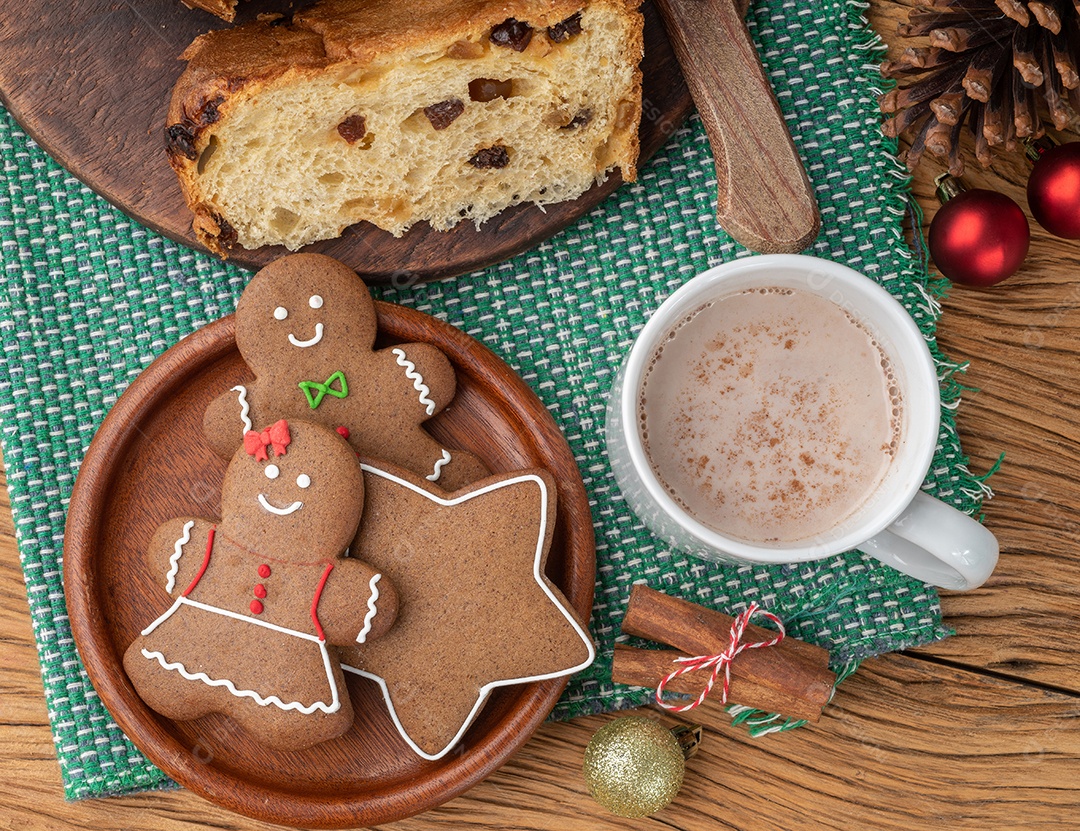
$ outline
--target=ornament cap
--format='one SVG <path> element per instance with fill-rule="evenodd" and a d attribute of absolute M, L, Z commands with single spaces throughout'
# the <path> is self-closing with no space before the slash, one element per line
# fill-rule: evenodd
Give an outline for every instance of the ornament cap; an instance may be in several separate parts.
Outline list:
<path fill-rule="evenodd" d="M 969 189 L 960 178 L 956 177 L 949 173 L 945 173 L 935 178 L 936 194 L 939 201 L 942 205 Z"/>
<path fill-rule="evenodd" d="M 1033 163 L 1038 161 L 1045 153 L 1057 145 L 1057 142 L 1049 136 L 1045 134 L 1037 138 L 1028 138 L 1024 140 L 1025 155 L 1029 161 Z"/>
<path fill-rule="evenodd" d="M 702 725 L 696 724 L 674 727 L 670 731 L 675 738 L 686 760 L 690 759 L 697 751 L 702 741 L 703 733 Z"/>

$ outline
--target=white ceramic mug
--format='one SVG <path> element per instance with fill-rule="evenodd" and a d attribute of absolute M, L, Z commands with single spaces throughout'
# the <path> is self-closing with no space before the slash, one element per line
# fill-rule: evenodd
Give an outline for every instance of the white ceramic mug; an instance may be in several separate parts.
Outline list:
<path fill-rule="evenodd" d="M 989 577 L 998 559 L 997 538 L 975 520 L 920 490 L 934 455 L 939 433 L 940 395 L 935 365 L 921 332 L 901 304 L 873 281 L 845 266 L 812 257 L 793 255 L 762 255 L 726 263 L 698 275 L 672 294 L 643 327 L 615 380 L 608 403 L 606 430 L 608 451 L 620 488 L 629 505 L 653 532 L 681 550 L 721 562 L 774 564 L 812 561 L 857 548 L 918 579 L 947 589 L 966 590 L 979 586 Z M 756 544 L 727 536 L 701 523 L 677 504 L 659 481 L 647 457 L 639 430 L 639 402 L 643 373 L 660 343 L 677 323 L 709 301 L 756 287 L 800 288 L 825 298 L 846 310 L 870 331 L 892 364 L 904 403 L 899 449 L 878 487 L 849 518 L 827 533 L 793 544 Z"/>

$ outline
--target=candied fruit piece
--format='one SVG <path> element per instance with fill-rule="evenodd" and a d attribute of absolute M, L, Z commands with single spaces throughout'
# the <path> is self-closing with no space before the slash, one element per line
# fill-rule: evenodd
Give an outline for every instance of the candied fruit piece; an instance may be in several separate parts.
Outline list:
<path fill-rule="evenodd" d="M 482 57 L 484 53 L 484 45 L 466 40 L 459 40 L 450 46 L 447 52 L 447 56 L 454 59 L 476 59 Z"/>
<path fill-rule="evenodd" d="M 348 117 L 338 124 L 337 130 L 343 139 L 350 144 L 354 144 L 365 136 L 366 132 L 366 120 L 364 116 L 359 114 L 355 114 Z"/>
<path fill-rule="evenodd" d="M 469 159 L 469 164 L 479 169 L 501 169 L 506 167 L 509 163 L 509 154 L 506 147 L 500 145 L 496 145 L 488 148 L 482 149 Z"/>
<path fill-rule="evenodd" d="M 444 130 L 464 112 L 465 106 L 461 99 L 454 98 L 442 101 L 424 108 L 424 113 L 435 130 Z"/>
<path fill-rule="evenodd" d="M 199 126 L 208 126 L 217 122 L 220 118 L 219 107 L 224 101 L 224 96 L 219 95 L 202 103 L 197 122 Z"/>
<path fill-rule="evenodd" d="M 555 43 L 562 43 L 581 33 L 581 11 L 554 25 L 547 28 L 548 37 Z"/>
<path fill-rule="evenodd" d="M 487 102 L 499 97 L 504 98 L 512 97 L 513 91 L 513 80 L 500 80 L 485 78 L 477 78 L 469 83 L 469 92 L 471 100 L 479 102 Z"/>
<path fill-rule="evenodd" d="M 561 129 L 575 129 L 587 125 L 592 119 L 593 115 L 592 110 L 587 108 L 581 110 L 568 122 L 561 127 Z"/>
<path fill-rule="evenodd" d="M 223 217 L 219 214 L 214 213 L 213 218 L 218 226 L 218 240 L 221 245 L 227 248 L 233 247 L 238 242 L 238 236 L 237 232 L 231 224 Z"/>
<path fill-rule="evenodd" d="M 531 41 L 533 30 L 530 25 L 514 18 L 510 18 L 494 27 L 489 37 L 490 41 L 499 46 L 508 47 L 518 52 L 523 52 Z"/>
<path fill-rule="evenodd" d="M 198 154 L 195 148 L 195 136 L 184 124 L 175 124 L 168 127 L 166 131 L 167 141 L 167 149 L 170 154 L 181 156 L 193 161 L 197 158 Z"/>

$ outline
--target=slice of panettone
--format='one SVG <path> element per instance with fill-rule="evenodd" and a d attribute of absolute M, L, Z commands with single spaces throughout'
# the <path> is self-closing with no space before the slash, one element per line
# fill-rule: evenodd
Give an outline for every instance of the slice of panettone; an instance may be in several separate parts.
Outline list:
<path fill-rule="evenodd" d="M 168 153 L 194 217 L 193 226 L 199 241 L 223 256 L 233 244 L 249 248 L 280 243 L 293 250 L 313 241 L 336 237 L 348 226 L 365 220 L 398 236 L 419 221 L 443 231 L 468 218 L 478 224 L 513 205 L 525 202 L 544 204 L 576 198 L 616 167 L 627 181 L 635 179 L 641 102 L 642 19 L 633 0 L 434 0 L 327 0 L 288 19 L 265 20 L 199 36 L 182 55 L 189 63 L 174 89 L 167 126 Z"/>

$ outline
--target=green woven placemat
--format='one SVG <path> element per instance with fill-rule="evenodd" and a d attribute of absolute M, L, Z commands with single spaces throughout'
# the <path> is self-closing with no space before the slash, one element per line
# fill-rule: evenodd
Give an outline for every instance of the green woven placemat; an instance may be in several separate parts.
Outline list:
<path fill-rule="evenodd" d="M 602 434 L 605 400 L 614 372 L 646 318 L 672 290 L 706 267 L 747 254 L 718 228 L 714 219 L 715 179 L 707 141 L 695 118 L 642 170 L 638 184 L 625 187 L 576 225 L 510 262 L 454 280 L 375 292 L 380 296 L 435 314 L 488 344 L 531 384 L 567 435 L 590 495 L 598 547 L 598 580 L 591 628 L 601 650 L 596 665 L 573 679 L 555 714 L 558 718 L 640 704 L 644 694 L 609 682 L 611 653 L 630 586 L 639 581 L 723 610 L 741 610 L 753 599 L 785 618 L 793 635 L 829 647 L 836 669 L 849 668 L 865 657 L 945 637 L 936 592 L 856 552 L 798 567 L 720 567 L 673 552 L 647 533 L 622 502 L 608 465 Z M 61 555 L 66 503 L 81 459 L 107 410 L 141 370 L 184 335 L 232 310 L 249 273 L 171 243 L 129 220 L 56 166 L 0 109 L 0 229 L 3 299 L 0 303 L 0 423 L 13 512 L 50 715 L 67 795 L 72 798 L 159 787 L 169 780 L 135 750 L 110 719 L 85 676 L 71 637 L 61 585 Z M 939 359 L 945 402 L 940 443 L 925 488 L 967 513 L 978 510 L 985 488 L 967 471 L 954 428 L 955 366 L 940 358 L 933 336 L 938 310 L 924 266 L 912 256 L 900 228 L 907 204 L 907 179 L 878 128 L 880 42 L 866 27 L 861 4 L 820 0 L 762 0 L 750 14 L 750 26 L 818 195 L 824 227 L 811 253 L 848 264 L 879 281 L 907 306 Z"/>

